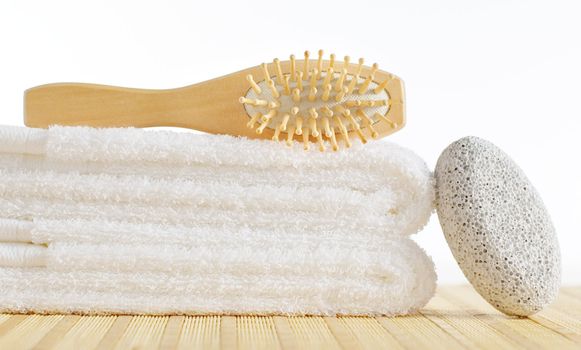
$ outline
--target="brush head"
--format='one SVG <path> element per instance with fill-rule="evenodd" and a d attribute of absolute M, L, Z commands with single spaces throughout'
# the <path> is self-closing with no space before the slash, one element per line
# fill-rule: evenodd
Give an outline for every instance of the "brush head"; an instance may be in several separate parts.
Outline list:
<path fill-rule="evenodd" d="M 404 125 L 403 106 L 403 94 L 401 82 L 397 77 L 388 73 L 379 71 L 377 63 L 367 68 L 362 58 L 355 64 L 350 63 L 350 56 L 345 56 L 344 61 L 336 61 L 333 53 L 328 60 L 323 60 L 323 51 L 319 50 L 318 60 L 310 60 L 308 50 L 304 55 L 304 60 L 297 61 L 292 54 L 289 61 L 282 62 L 275 58 L 271 64 L 262 63 L 261 68 L 262 76 L 256 77 L 251 74 L 245 76 L 251 88 L 239 100 L 244 106 L 249 119 L 247 126 L 256 129 L 257 134 L 261 134 L 267 129 L 273 130 L 273 140 L 285 140 L 290 147 L 295 138 L 302 138 L 305 149 L 310 149 L 310 142 L 316 142 L 321 152 L 326 149 L 324 139 L 328 140 L 333 150 L 339 150 L 339 138 L 347 148 L 352 146 L 351 136 L 355 135 L 363 143 L 389 134 L 400 129 Z"/>

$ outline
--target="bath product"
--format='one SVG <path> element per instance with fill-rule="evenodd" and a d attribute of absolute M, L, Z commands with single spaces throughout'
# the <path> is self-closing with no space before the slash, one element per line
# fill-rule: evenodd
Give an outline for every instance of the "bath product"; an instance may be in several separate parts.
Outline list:
<path fill-rule="evenodd" d="M 522 171 L 508 155 L 488 141 L 475 137 L 465 137 L 453 143 L 444 150 L 437 163 L 435 174 L 437 183 L 436 208 L 441 225 L 449 245 L 459 265 L 467 278 L 481 295 L 498 310 L 511 315 L 526 316 L 539 311 L 556 298 L 560 283 L 560 254 L 556 234 L 548 213 L 538 193 Z"/>

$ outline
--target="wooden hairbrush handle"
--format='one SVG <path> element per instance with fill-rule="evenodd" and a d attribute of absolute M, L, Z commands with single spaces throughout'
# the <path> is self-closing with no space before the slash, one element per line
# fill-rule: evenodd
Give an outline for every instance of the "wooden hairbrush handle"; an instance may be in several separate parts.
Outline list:
<path fill-rule="evenodd" d="M 59 83 L 42 85 L 26 90 L 24 98 L 24 124 L 31 127 L 46 128 L 52 125 L 80 125 L 96 127 L 137 127 L 170 126 L 189 128 L 211 133 L 242 135 L 250 137 L 258 137 L 254 130 L 245 127 L 249 117 L 237 99 L 248 89 L 245 76 L 258 69 L 257 67 L 208 81 L 179 88 L 163 90 L 127 88 L 103 85 L 78 83 Z"/>

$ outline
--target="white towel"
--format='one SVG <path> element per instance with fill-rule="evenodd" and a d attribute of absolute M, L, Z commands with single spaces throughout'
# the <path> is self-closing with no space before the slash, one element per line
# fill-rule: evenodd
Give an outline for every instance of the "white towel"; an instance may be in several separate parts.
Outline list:
<path fill-rule="evenodd" d="M 425 304 L 433 294 L 435 276 L 432 262 L 411 239 L 398 238 L 373 252 L 365 249 L 321 246 L 317 248 L 296 247 L 251 249 L 247 248 L 207 249 L 197 247 L 74 244 L 53 244 L 44 249 L 44 254 L 34 255 L 36 259 L 45 263 L 42 267 L 35 261 L 0 269 L 0 304 L 3 310 L 22 312 L 55 312 L 177 314 L 216 313 L 351 315 L 386 315 L 403 314 L 416 310 Z M 14 247 L 4 242 L 0 247 L 0 253 Z"/>
<path fill-rule="evenodd" d="M 276 143 L 225 136 L 204 135 L 125 128 L 119 129 L 100 129 L 81 127 L 54 127 L 48 130 L 13 127 L 0 127 L 0 162 L 3 166 L 0 195 L 5 201 L 0 204 L 0 211 L 8 210 L 12 216 L 20 209 L 17 205 L 31 197 L 46 200 L 47 196 L 59 197 L 50 202 L 68 210 L 67 203 L 86 204 L 85 217 L 95 210 L 94 196 L 108 197 L 107 187 L 117 184 L 117 189 L 110 189 L 108 200 L 119 207 L 109 206 L 114 212 L 137 206 L 131 203 L 140 202 L 136 215 L 153 216 L 149 207 L 167 207 L 168 201 L 178 204 L 190 204 L 184 208 L 209 208 L 213 205 L 235 206 L 244 218 L 276 203 L 280 219 L 310 224 L 311 218 L 320 215 L 346 221 L 352 217 L 365 216 L 361 223 L 368 229 L 377 228 L 402 234 L 416 233 L 424 226 L 433 210 L 434 190 L 431 174 L 424 161 L 411 151 L 387 142 L 377 142 L 343 152 L 305 152 L 300 148 L 289 149 Z M 30 194 L 19 196 L 21 189 L 11 190 L 18 183 Z M 176 221 L 195 221 L 196 217 L 186 218 L 178 213 Z M 68 187 L 76 184 L 81 193 L 74 194 Z M 213 196 L 228 197 L 229 203 L 216 199 L 212 202 Z M 49 168 L 40 175 L 37 179 L 33 173 Z M 46 207 L 46 215 L 58 215 Z M 195 198 L 202 190 L 206 198 Z M 117 191 L 125 186 L 126 192 Z M 20 201 L 13 201 L 15 194 Z"/>
<path fill-rule="evenodd" d="M 77 127 L 55 127 L 47 131 L 12 127 L 0 127 L 0 311 L 165 314 L 242 314 L 391 315 L 408 313 L 424 305 L 434 293 L 436 275 L 431 261 L 419 247 L 406 236 L 422 229 L 431 214 L 433 197 L 432 177 L 424 162 L 408 150 L 383 142 L 345 152 L 323 154 L 282 147 L 273 143 L 222 136 L 148 131 L 133 129 L 96 129 Z"/>

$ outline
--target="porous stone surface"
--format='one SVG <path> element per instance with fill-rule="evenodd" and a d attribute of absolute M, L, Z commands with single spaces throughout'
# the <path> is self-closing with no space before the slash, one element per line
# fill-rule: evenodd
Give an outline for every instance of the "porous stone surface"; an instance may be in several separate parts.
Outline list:
<path fill-rule="evenodd" d="M 440 223 L 452 252 L 464 274 L 480 294 L 493 306 L 506 314 L 524 316 L 538 312 L 555 299 L 560 285 L 560 252 L 553 224 L 539 195 L 521 169 L 500 149 L 488 141 L 475 137 L 465 137 L 449 145 L 440 156 L 435 170 L 436 184 L 436 206 Z"/>

